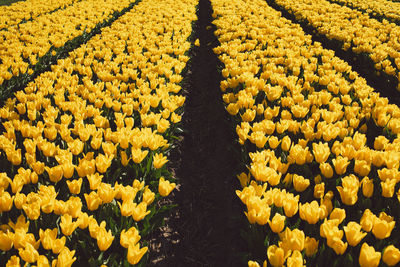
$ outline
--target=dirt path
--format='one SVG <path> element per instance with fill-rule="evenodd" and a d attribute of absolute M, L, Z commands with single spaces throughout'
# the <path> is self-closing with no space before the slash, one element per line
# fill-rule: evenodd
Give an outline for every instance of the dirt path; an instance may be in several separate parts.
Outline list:
<path fill-rule="evenodd" d="M 196 34 L 195 39 L 199 38 L 201 46 L 194 48 L 190 71 L 187 78 L 188 82 L 185 109 L 183 119 L 183 127 L 185 131 L 179 154 L 180 160 L 176 174 L 180 182 L 180 188 L 175 193 L 175 199 L 179 206 L 174 218 L 170 218 L 168 222 L 168 235 L 170 239 L 169 243 L 164 252 L 167 257 L 153 264 L 157 266 L 244 266 L 240 261 L 239 251 L 242 244 L 238 223 L 242 214 L 240 202 L 234 192 L 239 186 L 236 176 L 240 171 L 240 167 L 236 134 L 229 116 L 223 106 L 222 96 L 219 87 L 221 77 L 217 70 L 219 61 L 212 49 L 219 44 L 213 33 L 215 28 L 211 23 L 211 6 L 209 0 L 200 0 L 197 15 L 199 19 L 196 28 Z"/>

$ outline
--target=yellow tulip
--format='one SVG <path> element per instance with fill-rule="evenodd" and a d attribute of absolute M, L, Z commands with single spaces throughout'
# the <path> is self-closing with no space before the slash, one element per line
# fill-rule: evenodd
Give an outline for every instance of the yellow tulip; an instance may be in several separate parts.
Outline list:
<path fill-rule="evenodd" d="M 297 250 L 295 250 L 290 257 L 287 258 L 287 267 L 303 267 L 303 258 L 301 252 Z"/>
<path fill-rule="evenodd" d="M 139 148 L 133 148 L 132 146 L 131 152 L 131 156 L 133 161 L 137 164 L 141 163 L 147 155 L 149 151 L 147 150 L 143 150 Z"/>
<path fill-rule="evenodd" d="M 389 198 L 393 197 L 394 191 L 397 181 L 397 179 L 387 179 L 383 182 L 381 182 L 382 194 L 383 197 Z"/>
<path fill-rule="evenodd" d="M 378 218 L 368 209 L 366 209 L 363 214 L 362 218 L 360 219 L 360 223 L 362 227 L 363 230 L 368 232 L 372 230 L 374 223 L 375 225 L 375 220 Z"/>
<path fill-rule="evenodd" d="M 270 226 L 272 231 L 276 233 L 279 233 L 283 231 L 285 225 L 285 221 L 286 217 L 278 213 L 277 212 L 269 223 Z"/>
<path fill-rule="evenodd" d="M 94 190 L 98 189 L 98 188 L 102 182 L 103 175 L 101 175 L 98 173 L 93 173 L 95 174 L 87 175 L 88 182 L 89 180 L 90 190 Z"/>
<path fill-rule="evenodd" d="M 69 267 L 76 261 L 76 257 L 74 257 L 75 251 L 75 250 L 70 251 L 67 247 L 64 247 L 61 251 L 57 258 L 57 263 L 56 267 Z"/>
<path fill-rule="evenodd" d="M 389 237 L 395 225 L 395 221 L 389 221 L 384 219 L 376 218 L 372 228 L 372 232 L 377 239 L 384 239 Z"/>
<path fill-rule="evenodd" d="M 75 230 L 79 225 L 79 222 L 77 221 L 72 222 L 72 216 L 68 214 L 65 214 L 61 216 L 61 220 L 60 225 L 62 233 L 66 236 L 70 236 Z"/>
<path fill-rule="evenodd" d="M 276 267 L 283 266 L 283 265 L 285 261 L 285 254 L 283 249 L 274 245 L 272 245 L 268 247 L 267 252 L 268 259 L 272 266 Z"/>
<path fill-rule="evenodd" d="M 359 181 L 357 177 L 353 175 L 349 175 L 341 179 L 343 187 L 342 186 L 338 186 L 336 187 L 340 194 L 342 202 L 346 205 L 354 205 L 358 199 L 357 192 L 358 194 L 359 186 Z"/>
<path fill-rule="evenodd" d="M 329 163 L 325 162 L 326 163 L 320 163 L 319 167 L 321 171 L 321 174 L 327 178 L 332 178 L 333 174 L 333 169 L 331 165 Z"/>
<path fill-rule="evenodd" d="M 339 175 L 344 175 L 342 174 L 346 173 L 347 167 L 350 163 L 350 162 L 347 157 L 338 156 L 337 158 L 332 160 L 333 166 L 334 164 L 335 172 Z"/>
<path fill-rule="evenodd" d="M 377 267 L 379 264 L 381 258 L 381 254 L 380 252 L 376 252 L 373 246 L 369 246 L 367 243 L 363 243 L 359 256 L 359 263 L 361 267 Z"/>
<path fill-rule="evenodd" d="M 368 178 L 369 177 L 364 177 L 361 182 L 362 186 L 362 191 L 364 196 L 368 198 L 372 197 L 374 189 L 374 187 L 373 180 Z"/>
<path fill-rule="evenodd" d="M 139 221 L 143 219 L 144 217 L 150 213 L 150 211 L 147 211 L 147 204 L 144 202 L 142 202 L 139 204 L 133 209 L 132 216 L 135 221 Z"/>
<path fill-rule="evenodd" d="M 389 245 L 384 249 L 382 259 L 385 264 L 389 266 L 393 266 L 397 265 L 400 261 L 400 250 L 394 246 L 393 245 Z"/>
<path fill-rule="evenodd" d="M 100 250 L 100 251 L 104 251 L 108 249 L 111 245 L 114 239 L 114 237 L 111 232 L 111 230 L 108 231 L 108 232 L 103 228 L 99 227 L 98 232 L 96 239 L 97 239 L 97 244 Z"/>
<path fill-rule="evenodd" d="M 310 183 L 309 179 L 307 179 L 300 175 L 294 174 L 293 177 L 293 183 L 294 189 L 298 192 L 302 192 L 307 189 L 310 184 Z"/>
<path fill-rule="evenodd" d="M 349 245 L 354 247 L 358 245 L 363 238 L 368 234 L 366 233 L 361 232 L 361 225 L 358 224 L 358 223 L 351 221 L 343 228 L 346 236 L 347 241 L 349 244 Z"/>
<path fill-rule="evenodd" d="M 143 193 L 142 200 L 144 202 L 148 205 L 149 205 L 154 201 L 155 197 L 155 193 L 151 191 L 148 187 L 149 186 L 146 186 Z"/>
<path fill-rule="evenodd" d="M 331 220 L 337 219 L 339 223 L 339 224 L 343 222 L 343 221 L 346 217 L 346 214 L 345 209 L 336 208 L 330 213 L 329 218 Z"/>
<path fill-rule="evenodd" d="M 314 200 L 311 203 L 299 204 L 299 214 L 301 219 L 306 221 L 310 224 L 316 224 L 319 220 L 319 207 L 318 202 Z"/>
<path fill-rule="evenodd" d="M 39 254 L 37 250 L 29 243 L 26 243 L 24 249 L 18 249 L 19 253 L 19 256 L 26 262 L 31 263 L 36 262 L 39 256 Z"/>
<path fill-rule="evenodd" d="M 47 171 L 49 178 L 51 182 L 56 183 L 60 181 L 62 179 L 63 175 L 63 170 L 62 165 L 57 165 L 57 166 L 50 168 L 46 166 L 45 165 L 45 170 Z"/>
<path fill-rule="evenodd" d="M 3 191 L 2 187 L 0 190 L 0 212 L 3 212 L 10 211 L 13 205 L 14 195 L 12 198 L 11 196 L 7 191 Z"/>
<path fill-rule="evenodd" d="M 155 155 L 154 153 L 153 160 L 153 164 L 154 168 L 158 169 L 162 167 L 164 164 L 168 162 L 168 160 L 166 156 L 162 156 L 164 155 L 161 153 L 156 153 Z"/>
<path fill-rule="evenodd" d="M 164 177 L 160 177 L 159 181 L 159 185 L 158 190 L 161 196 L 165 197 L 169 195 L 171 192 L 176 186 L 176 184 L 174 183 L 170 183 L 170 181 L 164 179 Z"/>
<path fill-rule="evenodd" d="M 93 190 L 90 194 L 86 194 L 85 192 L 84 196 L 87 204 L 88 209 L 92 211 L 97 210 L 100 204 L 102 204 L 102 201 L 98 194 L 94 191 Z"/>
<path fill-rule="evenodd" d="M 12 232 L 7 230 L 7 231 L 0 230 L 0 250 L 4 251 L 8 251 L 9 250 L 13 247 L 13 243 L 14 235 Z"/>
<path fill-rule="evenodd" d="M 318 241 L 314 238 L 306 237 L 304 245 L 305 249 L 305 254 L 306 252 L 307 257 L 312 257 L 318 250 L 319 241 Z"/>
<path fill-rule="evenodd" d="M 96 158 L 95 160 L 96 164 L 96 168 L 99 173 L 105 173 L 107 170 L 111 165 L 112 161 L 114 157 L 114 155 L 113 154 L 109 155 L 99 154 Z"/>
<path fill-rule="evenodd" d="M 110 184 L 106 183 L 101 183 L 97 190 L 97 193 L 100 198 L 102 201 L 102 203 L 109 203 L 113 200 L 116 193 Z"/>
<path fill-rule="evenodd" d="M 315 159 L 318 163 L 325 163 L 328 158 L 330 154 L 330 149 L 328 143 L 324 143 L 320 142 L 317 144 L 318 143 L 313 143 L 313 152 Z"/>
<path fill-rule="evenodd" d="M 130 264 L 137 264 L 141 259 L 148 249 L 148 247 L 146 247 L 140 248 L 140 245 L 138 244 L 130 244 L 128 248 L 127 259 Z"/>
<path fill-rule="evenodd" d="M 132 226 L 131 228 L 126 231 L 125 230 L 125 229 L 122 230 L 120 236 L 120 243 L 122 247 L 128 248 L 130 244 L 135 245 L 136 245 L 138 241 L 139 241 L 141 237 L 140 238 L 139 232 L 136 228 Z"/>

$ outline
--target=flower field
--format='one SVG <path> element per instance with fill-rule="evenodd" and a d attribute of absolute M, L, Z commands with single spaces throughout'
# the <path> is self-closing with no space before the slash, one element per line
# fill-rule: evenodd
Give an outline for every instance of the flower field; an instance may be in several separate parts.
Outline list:
<path fill-rule="evenodd" d="M 52 66 L 51 71 L 42 73 L 22 91 L 18 91 L 13 98 L 9 98 L 1 109 L 2 129 L 1 142 L 1 196 L 0 201 L 2 226 L 0 258 L 10 266 L 27 263 L 45 266 L 50 264 L 58 266 L 70 266 L 73 262 L 95 266 L 106 264 L 117 266 L 145 262 L 147 249 L 146 241 L 141 242 L 141 236 L 146 236 L 157 227 L 161 217 L 170 207 L 157 207 L 158 200 L 169 195 L 176 185 L 166 167 L 168 156 L 185 99 L 180 92 L 181 74 L 189 58 L 185 55 L 190 47 L 188 40 L 192 31 L 191 22 L 195 20 L 195 1 L 177 1 L 166 0 L 153 5 L 151 1 L 143 1 L 89 41 Z M 110 10 L 116 6 L 118 2 L 110 2 Z M 119 1 L 118 5 L 130 4 Z M 100 20 L 99 14 L 92 17 Z"/>
<path fill-rule="evenodd" d="M 295 2 L 282 0 L 121 0 L 74 0 L 53 1 L 27 0 L 0 7 L 0 203 L 0 266 L 327 266 L 398 266 L 400 262 L 400 137 L 400 108 L 390 97 L 386 98 L 347 62 L 335 54 L 347 50 L 368 57 L 377 79 L 392 76 L 399 90 L 400 46 L 397 1 L 300 0 Z M 315 34 L 340 43 L 338 51 L 330 50 L 302 28 L 306 24 L 313 28 Z M 166 241 L 172 232 L 177 232 L 177 240 Z"/>

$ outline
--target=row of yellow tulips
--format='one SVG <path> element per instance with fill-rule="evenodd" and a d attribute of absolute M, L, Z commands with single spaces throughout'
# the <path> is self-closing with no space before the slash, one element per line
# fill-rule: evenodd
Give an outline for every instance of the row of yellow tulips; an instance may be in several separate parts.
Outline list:
<path fill-rule="evenodd" d="M 400 152 L 400 109 L 378 94 L 343 61 L 334 56 L 334 52 L 325 49 L 302 31 L 301 27 L 283 18 L 281 13 L 270 7 L 262 0 L 212 0 L 214 23 L 218 28 L 215 33 L 221 43 L 214 50 L 223 64 L 221 88 L 227 111 L 236 118 L 238 139 L 248 157 L 247 170 L 238 176 L 242 189 L 235 191 L 247 210 L 245 214 L 250 224 L 247 237 L 249 242 L 260 240 L 258 251 L 250 251 L 249 266 L 283 266 L 323 266 L 327 265 L 346 266 L 359 264 L 363 266 L 376 266 L 383 261 L 386 265 L 394 266 L 400 262 L 400 252 L 398 244 L 399 232 L 396 226 L 397 218 L 400 214 L 399 166 Z M 309 8 L 312 20 L 319 21 L 335 16 L 336 9 L 331 12 L 318 14 L 323 6 L 321 1 L 312 1 Z M 304 7 L 306 1 L 276 1 L 289 6 Z M 310 14 L 302 10 L 298 15 Z M 329 25 L 336 25 L 334 20 L 330 20 Z M 330 4 L 323 5 L 330 8 Z"/>
<path fill-rule="evenodd" d="M 13 25 L 16 25 L 24 21 L 34 19 L 39 16 L 55 10 L 61 8 L 63 8 L 79 0 L 65 0 L 61 1 L 57 0 L 44 1 L 38 0 L 29 0 L 25 1 L 20 1 L 13 4 L 9 6 L 0 6 L 0 30 L 4 30 Z"/>
<path fill-rule="evenodd" d="M 112 0 L 84 0 L 52 13 L 44 14 L 31 21 L 18 25 L 8 27 L 7 30 L 0 31 L 0 66 L 0 85 L 16 76 L 23 75 L 32 75 L 38 63 L 43 64 L 47 62 L 40 62 L 41 58 L 50 53 L 55 57 L 57 53 L 68 41 L 88 33 L 100 23 L 106 21 L 112 17 L 114 13 L 119 12 L 128 7 L 135 1 L 133 0 L 124 0 L 120 1 Z"/>
<path fill-rule="evenodd" d="M 400 66 L 400 42 L 398 38 L 400 31 L 400 26 L 385 20 L 381 22 L 368 16 L 359 11 L 324 0 L 311 1 L 311 0 L 292 1 L 280 0 L 274 0 L 274 2 L 295 16 L 298 21 L 303 21 L 315 28 L 318 33 L 326 37 L 340 42 L 344 50 L 351 49 L 354 53 L 367 55 L 373 62 L 376 71 L 381 71 L 390 76 L 395 77 L 398 91 L 400 89 L 400 78 L 399 74 Z"/>
<path fill-rule="evenodd" d="M 388 0 L 378 0 L 374 1 L 370 0 L 362 1 L 364 0 L 329 0 L 332 2 L 345 5 L 368 13 L 372 15 L 377 17 L 386 18 L 395 22 L 400 22 L 400 2 L 395 2 Z"/>
<path fill-rule="evenodd" d="M 105 265 L 146 264 L 147 240 L 138 241 L 159 226 L 155 223 L 168 207 L 159 206 L 158 200 L 169 195 L 176 185 L 166 167 L 170 147 L 176 127 L 180 120 L 185 97 L 181 95 L 181 75 L 189 58 L 186 54 L 191 46 L 188 40 L 192 32 L 191 23 L 196 20 L 194 0 L 163 0 L 156 3 L 144 0 L 88 42 L 52 67 L 52 71 L 43 73 L 23 90 L 16 93 L 14 98 L 9 98 L 0 112 L 3 128 L 0 137 L 1 166 L 0 185 L 0 211 L 2 224 L 0 228 L 0 262 L 7 261 L 7 266 L 18 266 L 24 262 L 41 266 L 71 266 L 73 262 L 89 263 L 93 266 Z"/>

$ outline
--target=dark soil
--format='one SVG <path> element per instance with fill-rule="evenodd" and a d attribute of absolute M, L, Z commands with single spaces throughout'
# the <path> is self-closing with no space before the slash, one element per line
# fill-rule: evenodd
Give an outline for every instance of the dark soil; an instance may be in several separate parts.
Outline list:
<path fill-rule="evenodd" d="M 172 155 L 172 165 L 177 166 L 176 175 L 180 185 L 173 198 L 179 206 L 167 221 L 166 227 L 161 230 L 157 239 L 161 242 L 160 251 L 150 256 L 153 266 L 244 266 L 241 251 L 245 250 L 246 246 L 240 237 L 240 225 L 243 221 L 244 216 L 240 201 L 235 194 L 235 190 L 241 187 L 236 177 L 241 170 L 239 148 L 235 131 L 229 114 L 225 111 L 219 86 L 222 77 L 218 70 L 220 62 L 212 50 L 219 43 L 213 33 L 215 28 L 211 23 L 212 8 L 209 0 L 200 0 L 197 13 L 198 21 L 195 26 L 195 39 L 200 39 L 200 47 L 193 47 L 191 65 L 187 77 L 185 110 L 183 117 L 183 127 L 185 132 L 179 149 L 175 150 L 176 155 Z"/>

